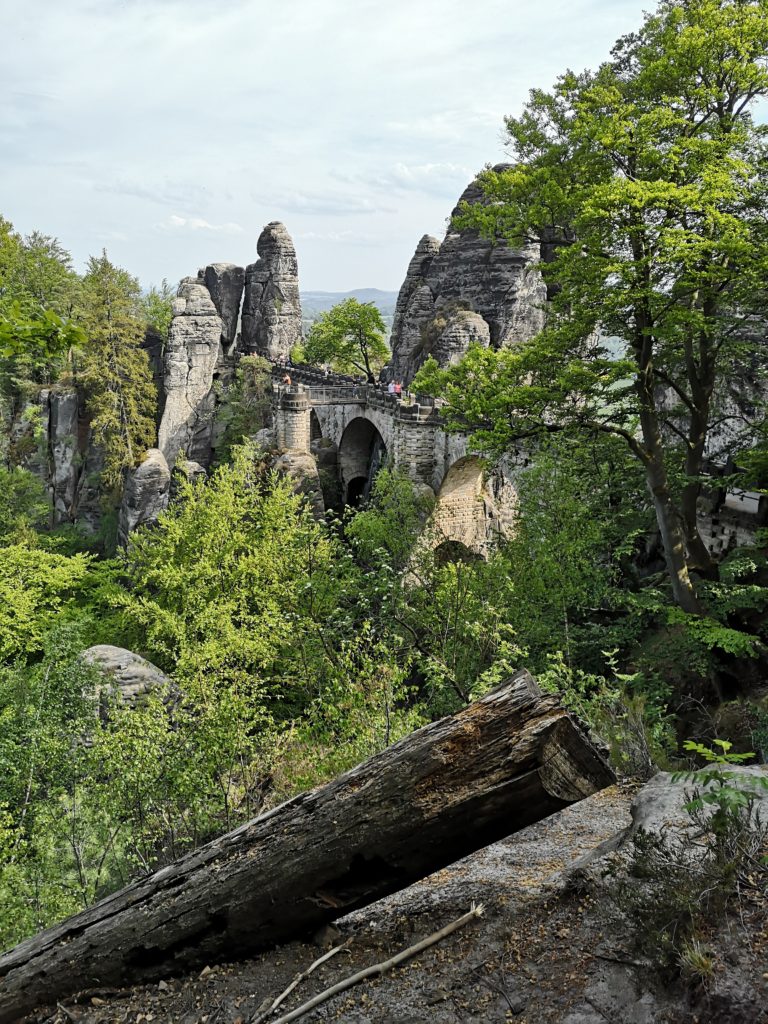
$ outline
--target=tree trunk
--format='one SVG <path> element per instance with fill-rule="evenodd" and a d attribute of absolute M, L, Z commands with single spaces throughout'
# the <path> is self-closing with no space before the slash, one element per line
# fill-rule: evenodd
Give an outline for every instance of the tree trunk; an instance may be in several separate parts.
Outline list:
<path fill-rule="evenodd" d="M 675 602 L 685 611 L 691 614 L 701 614 L 702 609 L 692 581 L 690 577 L 683 531 L 673 504 L 664 455 L 664 450 L 653 393 L 653 379 L 650 367 L 638 379 L 638 389 L 640 400 L 640 421 L 643 439 L 644 456 L 647 484 L 653 500 L 657 522 L 661 535 L 667 569 Z"/>
<path fill-rule="evenodd" d="M 655 457 L 650 459 L 646 466 L 646 472 L 648 484 L 654 504 L 657 522 L 661 535 L 667 569 L 671 583 L 674 600 L 679 607 L 691 614 L 701 614 L 701 607 L 689 574 L 683 531 L 676 517 L 664 468 Z"/>
<path fill-rule="evenodd" d="M 51 1003 L 86 987 L 138 983 L 220 960 L 238 958 L 312 932 L 326 922 L 402 888 L 449 863 L 534 822 L 614 782 L 612 774 L 575 721 L 550 697 L 543 697 L 528 673 L 520 672 L 510 682 L 459 713 L 425 727 L 323 787 L 297 797 L 22 944 L 0 959 L 0 1024 L 10 1024 L 39 1005 Z"/>

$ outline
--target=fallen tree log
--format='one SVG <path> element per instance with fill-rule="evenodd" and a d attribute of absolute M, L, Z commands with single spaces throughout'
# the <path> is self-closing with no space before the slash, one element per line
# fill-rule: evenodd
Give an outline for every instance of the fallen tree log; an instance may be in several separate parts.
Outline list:
<path fill-rule="evenodd" d="M 158 978 L 220 960 L 231 960 L 306 934 L 350 910 L 363 906 L 611 784 L 614 776 L 572 717 L 551 697 L 543 697 L 531 676 L 525 671 L 458 714 L 426 726 L 328 784 L 293 799 L 23 943 L 0 958 L 0 1024 L 10 1024 L 32 1010 L 85 988 L 125 985 Z"/>

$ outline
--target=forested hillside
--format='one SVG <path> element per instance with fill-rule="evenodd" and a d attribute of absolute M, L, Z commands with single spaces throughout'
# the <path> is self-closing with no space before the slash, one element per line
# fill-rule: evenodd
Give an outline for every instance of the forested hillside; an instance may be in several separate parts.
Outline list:
<path fill-rule="evenodd" d="M 665 0 L 596 72 L 564 74 L 550 94 L 535 90 L 521 116 L 506 122 L 514 165 L 485 172 L 456 212 L 440 258 L 447 264 L 453 245 L 514 261 L 518 292 L 546 325 L 528 334 L 496 336 L 484 321 L 460 354 L 445 341 L 450 325 L 478 326 L 480 307 L 433 286 L 439 243 L 409 276 L 398 300 L 395 337 L 416 377 L 411 389 L 435 402 L 447 435 L 463 433 L 488 470 L 516 459 L 514 523 L 479 553 L 429 533 L 436 494 L 403 465 L 368 466 L 370 492 L 358 507 L 343 507 L 340 478 L 322 482 L 337 497 L 318 513 L 286 466 L 269 426 L 273 385 L 292 397 L 291 366 L 273 380 L 265 352 L 229 350 L 228 376 L 211 373 L 211 464 L 191 467 L 178 449 L 166 509 L 117 543 L 118 508 L 132 474 L 156 445 L 164 398 L 157 385 L 173 377 L 168 343 L 170 320 L 201 321 L 200 294 L 209 303 L 216 348 L 225 334 L 201 275 L 182 284 L 180 313 L 167 284 L 147 291 L 103 252 L 79 275 L 59 240 L 38 232 L 24 237 L 0 217 L 0 948 L 7 948 L 302 791 L 329 780 L 426 724 L 465 707 L 525 667 L 587 727 L 623 781 L 646 782 L 660 769 L 685 771 L 708 763 L 716 796 L 697 798 L 718 814 L 705 842 L 709 875 L 674 917 L 674 926 L 652 925 L 665 969 L 679 976 L 744 883 L 766 893 L 765 836 L 745 847 L 763 776 L 744 795 L 727 775 L 734 764 L 768 764 L 768 453 L 765 412 L 768 372 L 768 141 L 754 104 L 768 96 L 768 11 L 762 0 Z M 98 645 L 112 645 L 150 661 L 152 681 L 129 696 L 99 666 Z M 712 519 L 747 496 L 752 503 L 748 527 L 720 547 L 712 543 Z M 638 864 L 659 871 L 665 850 L 656 846 Z M 313 362 L 327 366 L 341 357 L 326 346 Z M 77 472 L 58 480 L 63 451 Z M 272 236 L 293 246 L 282 225 L 271 223 Z M 299 455 L 325 468 L 316 447 Z M 270 308 L 288 320 L 281 292 Z"/>

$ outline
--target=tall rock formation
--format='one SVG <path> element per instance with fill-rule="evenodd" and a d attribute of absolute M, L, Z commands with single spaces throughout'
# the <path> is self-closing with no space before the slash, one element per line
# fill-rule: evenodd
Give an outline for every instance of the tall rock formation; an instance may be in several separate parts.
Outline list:
<path fill-rule="evenodd" d="M 168 506 L 171 478 L 171 473 L 163 453 L 159 449 L 153 448 L 148 450 L 139 466 L 127 474 L 124 487 L 118 521 L 118 540 L 121 545 L 125 545 L 131 532 L 141 525 L 154 524 L 162 511 Z"/>
<path fill-rule="evenodd" d="M 50 416 L 48 428 L 50 455 L 50 472 L 49 483 L 53 507 L 53 523 L 58 524 L 71 522 L 75 517 L 78 482 L 83 458 L 80 433 L 80 395 L 73 389 L 53 393 L 50 398 Z"/>
<path fill-rule="evenodd" d="M 222 321 L 222 344 L 225 356 L 230 357 L 234 354 L 237 344 L 241 304 L 245 281 L 245 269 L 231 263 L 212 263 L 198 273 L 198 279 L 206 287 Z"/>
<path fill-rule="evenodd" d="M 301 338 L 301 306 L 299 294 L 298 267 L 294 245 L 284 225 L 273 221 L 264 228 L 257 243 L 258 261 L 245 269 L 245 293 L 242 315 L 242 331 L 243 351 L 248 354 L 255 353 L 274 361 L 287 358 L 291 349 Z"/>
<path fill-rule="evenodd" d="M 207 465 L 210 455 L 210 440 L 216 399 L 213 389 L 214 373 L 223 356 L 221 341 L 224 325 L 210 294 L 202 280 L 189 277 L 182 280 L 173 304 L 173 315 L 165 357 L 165 405 L 158 433 L 158 446 L 171 468 L 182 448 L 189 458 Z"/>
<path fill-rule="evenodd" d="M 390 378 L 409 382 L 430 353 L 441 361 L 454 361 L 465 353 L 457 347 L 459 335 L 455 322 L 447 339 L 445 333 L 454 316 L 461 310 L 479 314 L 488 326 L 490 344 L 497 349 L 534 336 L 545 324 L 546 287 L 538 271 L 532 264 L 540 255 L 535 249 L 514 249 L 502 242 L 493 243 L 472 230 L 457 231 L 451 225 L 442 243 L 426 235 L 419 243 L 399 294 L 391 340 L 392 360 L 388 372 Z M 471 203 L 485 201 L 479 184 L 474 180 L 459 199 Z M 467 341 L 478 328 L 466 334 Z"/>

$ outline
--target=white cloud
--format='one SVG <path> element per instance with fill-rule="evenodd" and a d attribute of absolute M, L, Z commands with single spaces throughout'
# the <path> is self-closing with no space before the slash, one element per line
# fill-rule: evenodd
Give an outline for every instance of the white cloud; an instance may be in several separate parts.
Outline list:
<path fill-rule="evenodd" d="M 253 262 L 259 230 L 270 220 L 281 219 L 298 240 L 303 287 L 341 291 L 364 286 L 397 287 L 421 234 L 439 232 L 458 195 L 481 166 L 503 160 L 502 116 L 519 111 L 531 86 L 547 87 L 568 67 L 596 66 L 619 35 L 637 28 L 648 0 L 547 0 L 525 5 L 507 0 L 474 0 L 470 16 L 463 0 L 287 0 L 221 0 L 35 0 L 34 4 L 7 3 L 0 52 L 0 212 L 25 233 L 37 228 L 60 238 L 81 266 L 108 233 L 111 256 L 146 282 L 182 276 L 213 259 Z"/>
<path fill-rule="evenodd" d="M 235 222 L 227 222 L 219 224 L 214 224 L 200 217 L 185 217 L 172 213 L 167 219 L 155 225 L 158 230 L 181 230 L 202 231 L 234 235 L 244 233 L 244 228 Z"/>

